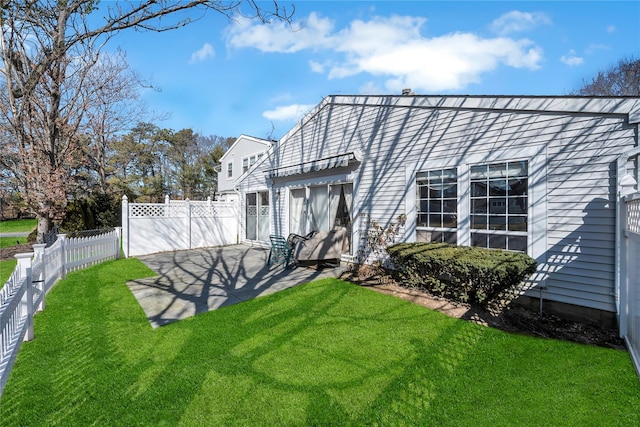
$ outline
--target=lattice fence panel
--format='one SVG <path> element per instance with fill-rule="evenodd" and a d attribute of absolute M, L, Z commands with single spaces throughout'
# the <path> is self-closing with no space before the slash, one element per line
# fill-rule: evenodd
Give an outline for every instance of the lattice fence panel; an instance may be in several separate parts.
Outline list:
<path fill-rule="evenodd" d="M 129 204 L 129 218 L 145 218 L 168 217 L 184 217 L 186 214 L 186 208 L 185 204 Z"/>
<path fill-rule="evenodd" d="M 636 233 L 640 234 L 640 197 L 629 201 L 626 203 L 627 207 L 627 230 Z"/>

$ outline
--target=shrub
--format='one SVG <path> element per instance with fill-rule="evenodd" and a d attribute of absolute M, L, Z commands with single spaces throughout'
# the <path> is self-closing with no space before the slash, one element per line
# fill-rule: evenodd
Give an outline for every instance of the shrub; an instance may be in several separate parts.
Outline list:
<path fill-rule="evenodd" d="M 400 279 L 410 285 L 426 289 L 430 292 L 448 297 L 458 301 L 487 306 L 498 297 L 504 296 L 505 291 L 521 289 L 523 281 L 536 271 L 536 261 L 525 254 L 498 250 L 450 245 L 445 243 L 401 243 L 386 248 Z"/>

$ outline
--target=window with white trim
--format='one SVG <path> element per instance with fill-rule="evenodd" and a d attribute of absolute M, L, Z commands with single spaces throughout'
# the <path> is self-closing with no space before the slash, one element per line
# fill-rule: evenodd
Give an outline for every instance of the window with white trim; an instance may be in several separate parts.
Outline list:
<path fill-rule="evenodd" d="M 249 160 L 248 158 L 244 158 L 243 161 L 243 173 L 245 173 L 249 168 Z"/>
<path fill-rule="evenodd" d="M 457 235 L 458 219 L 457 214 L 458 196 L 457 173 L 455 167 L 446 169 L 438 169 L 420 172 L 416 174 L 417 202 L 417 214 L 416 235 L 417 241 L 426 242 L 445 242 L 453 244 L 457 244 Z"/>
<path fill-rule="evenodd" d="M 233 176 L 233 164 L 234 163 L 230 162 L 227 165 L 227 176 L 228 178 L 232 178 Z"/>
<path fill-rule="evenodd" d="M 471 166 L 469 170 L 470 174 L 470 206 L 471 246 L 527 252 L 528 236 L 528 162 L 524 160 Z"/>

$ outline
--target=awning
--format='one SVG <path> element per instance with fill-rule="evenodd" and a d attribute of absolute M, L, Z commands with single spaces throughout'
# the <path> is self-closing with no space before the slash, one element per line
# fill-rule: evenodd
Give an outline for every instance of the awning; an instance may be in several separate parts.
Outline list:
<path fill-rule="evenodd" d="M 306 162 L 289 166 L 285 166 L 268 170 L 266 176 L 271 179 L 303 174 L 325 170 L 346 167 L 350 165 L 361 161 L 359 153 L 355 151 L 338 155 Z"/>

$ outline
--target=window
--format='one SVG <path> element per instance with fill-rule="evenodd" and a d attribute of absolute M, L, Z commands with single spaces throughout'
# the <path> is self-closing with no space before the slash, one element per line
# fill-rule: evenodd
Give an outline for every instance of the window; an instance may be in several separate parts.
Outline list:
<path fill-rule="evenodd" d="M 470 205 L 471 245 L 490 248 L 527 252 L 528 212 L 528 161 L 515 161 L 474 166 L 470 166 L 470 191 L 471 201 Z"/>
<path fill-rule="evenodd" d="M 252 155 L 248 157 L 243 158 L 242 162 L 243 166 L 243 173 L 245 173 L 252 166 L 256 163 L 256 161 L 260 159 L 263 155 L 263 153 L 261 153 L 256 156 L 257 155 Z"/>
<path fill-rule="evenodd" d="M 231 162 L 230 161 L 227 165 L 227 177 L 230 178 L 233 176 L 233 163 Z"/>
<path fill-rule="evenodd" d="M 442 169 L 420 172 L 416 175 L 417 201 L 417 241 L 430 242 L 445 242 L 455 244 L 457 240 L 457 210 L 458 202 L 457 179 L 456 168 Z"/>

